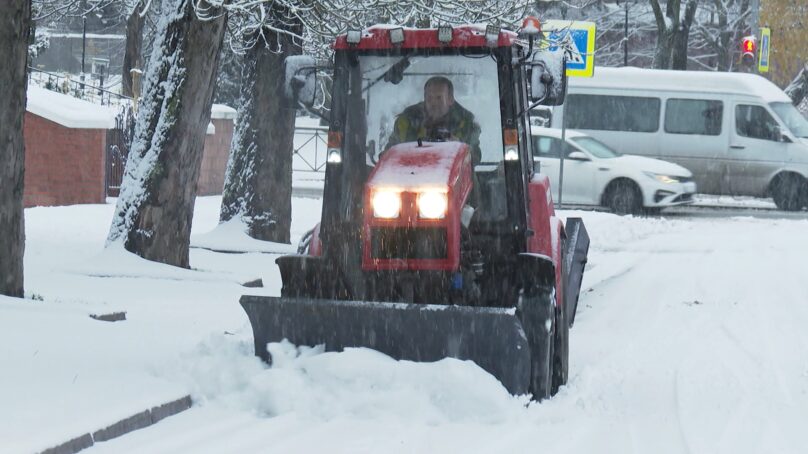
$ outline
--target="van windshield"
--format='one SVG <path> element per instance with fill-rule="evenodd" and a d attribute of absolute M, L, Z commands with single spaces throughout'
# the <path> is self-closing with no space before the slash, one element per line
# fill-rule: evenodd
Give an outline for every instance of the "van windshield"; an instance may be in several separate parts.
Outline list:
<path fill-rule="evenodd" d="M 615 158 L 621 156 L 621 154 L 605 145 L 605 144 L 591 137 L 576 137 L 571 139 L 571 140 L 597 158 L 606 159 Z"/>
<path fill-rule="evenodd" d="M 792 133 L 799 138 L 808 138 L 808 121 L 792 104 L 785 102 L 777 102 L 769 104 L 778 116 Z"/>

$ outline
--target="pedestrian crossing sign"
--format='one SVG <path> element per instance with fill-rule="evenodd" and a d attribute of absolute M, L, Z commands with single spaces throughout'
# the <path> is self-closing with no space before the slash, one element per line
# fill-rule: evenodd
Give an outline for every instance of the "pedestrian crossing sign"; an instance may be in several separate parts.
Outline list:
<path fill-rule="evenodd" d="M 761 32 L 761 36 L 759 52 L 759 60 L 758 71 L 761 73 L 767 73 L 769 70 L 770 48 L 771 34 L 771 29 L 767 27 L 761 27 L 760 32 Z"/>
<path fill-rule="evenodd" d="M 596 26 L 594 22 L 554 20 L 543 21 L 542 29 L 545 34 L 544 48 L 551 51 L 563 49 L 565 55 L 567 67 L 567 75 L 571 77 L 592 77 L 594 73 L 594 59 Z"/>

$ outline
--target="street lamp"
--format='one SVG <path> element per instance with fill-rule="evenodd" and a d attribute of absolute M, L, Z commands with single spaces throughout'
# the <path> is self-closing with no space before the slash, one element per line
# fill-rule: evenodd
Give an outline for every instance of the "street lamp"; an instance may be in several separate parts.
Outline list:
<path fill-rule="evenodd" d="M 85 71 L 85 63 L 86 41 L 86 15 L 82 15 L 83 23 L 82 46 L 82 55 L 81 66 L 82 78 Z"/>

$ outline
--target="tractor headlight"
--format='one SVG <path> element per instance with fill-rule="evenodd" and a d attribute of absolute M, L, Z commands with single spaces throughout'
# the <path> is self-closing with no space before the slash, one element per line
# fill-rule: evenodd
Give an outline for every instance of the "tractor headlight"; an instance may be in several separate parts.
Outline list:
<path fill-rule="evenodd" d="M 443 219 L 446 215 L 448 204 L 447 193 L 445 192 L 434 190 L 426 191 L 418 193 L 417 203 L 419 213 L 419 217 L 423 219 Z"/>
<path fill-rule="evenodd" d="M 398 218 L 401 210 L 401 197 L 399 192 L 395 191 L 382 189 L 374 191 L 372 196 L 371 203 L 374 217 L 386 219 Z"/>
<path fill-rule="evenodd" d="M 661 183 L 666 184 L 679 183 L 678 177 L 662 174 L 658 174 L 650 172 L 646 172 L 647 175 L 652 178 Z"/>

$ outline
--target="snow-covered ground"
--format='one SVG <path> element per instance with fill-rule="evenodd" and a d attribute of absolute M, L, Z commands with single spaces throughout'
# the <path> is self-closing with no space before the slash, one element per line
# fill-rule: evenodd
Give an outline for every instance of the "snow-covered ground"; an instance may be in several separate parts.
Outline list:
<path fill-rule="evenodd" d="M 473 363 L 450 359 L 426 364 L 399 362 L 364 348 L 334 354 L 286 345 L 273 345 L 276 364 L 270 369 L 253 357 L 250 327 L 237 299 L 242 294 L 278 294 L 280 283 L 274 259 L 290 246 L 258 244 L 228 226 L 216 228 L 220 197 L 198 198 L 194 221 L 190 271 L 144 261 L 123 251 L 102 249 L 115 204 L 26 209 L 26 300 L 0 298 L 0 453 L 36 452 L 189 393 L 195 401 L 190 410 L 114 440 L 97 444 L 86 452 L 178 453 L 267 452 L 413 452 L 804 453 L 808 448 L 808 284 L 806 220 L 735 218 L 632 218 L 597 212 L 563 212 L 584 217 L 592 242 L 577 319 L 571 334 L 570 382 L 553 399 L 537 404 L 508 394 L 499 383 Z M 320 201 L 298 197 L 294 203 L 293 242 L 319 218 Z M 87 316 L 124 310 L 128 320 L 110 324 Z M 240 283 L 261 277 L 265 288 L 244 288 Z M 214 252 L 208 249 L 247 250 L 244 254 Z"/>

